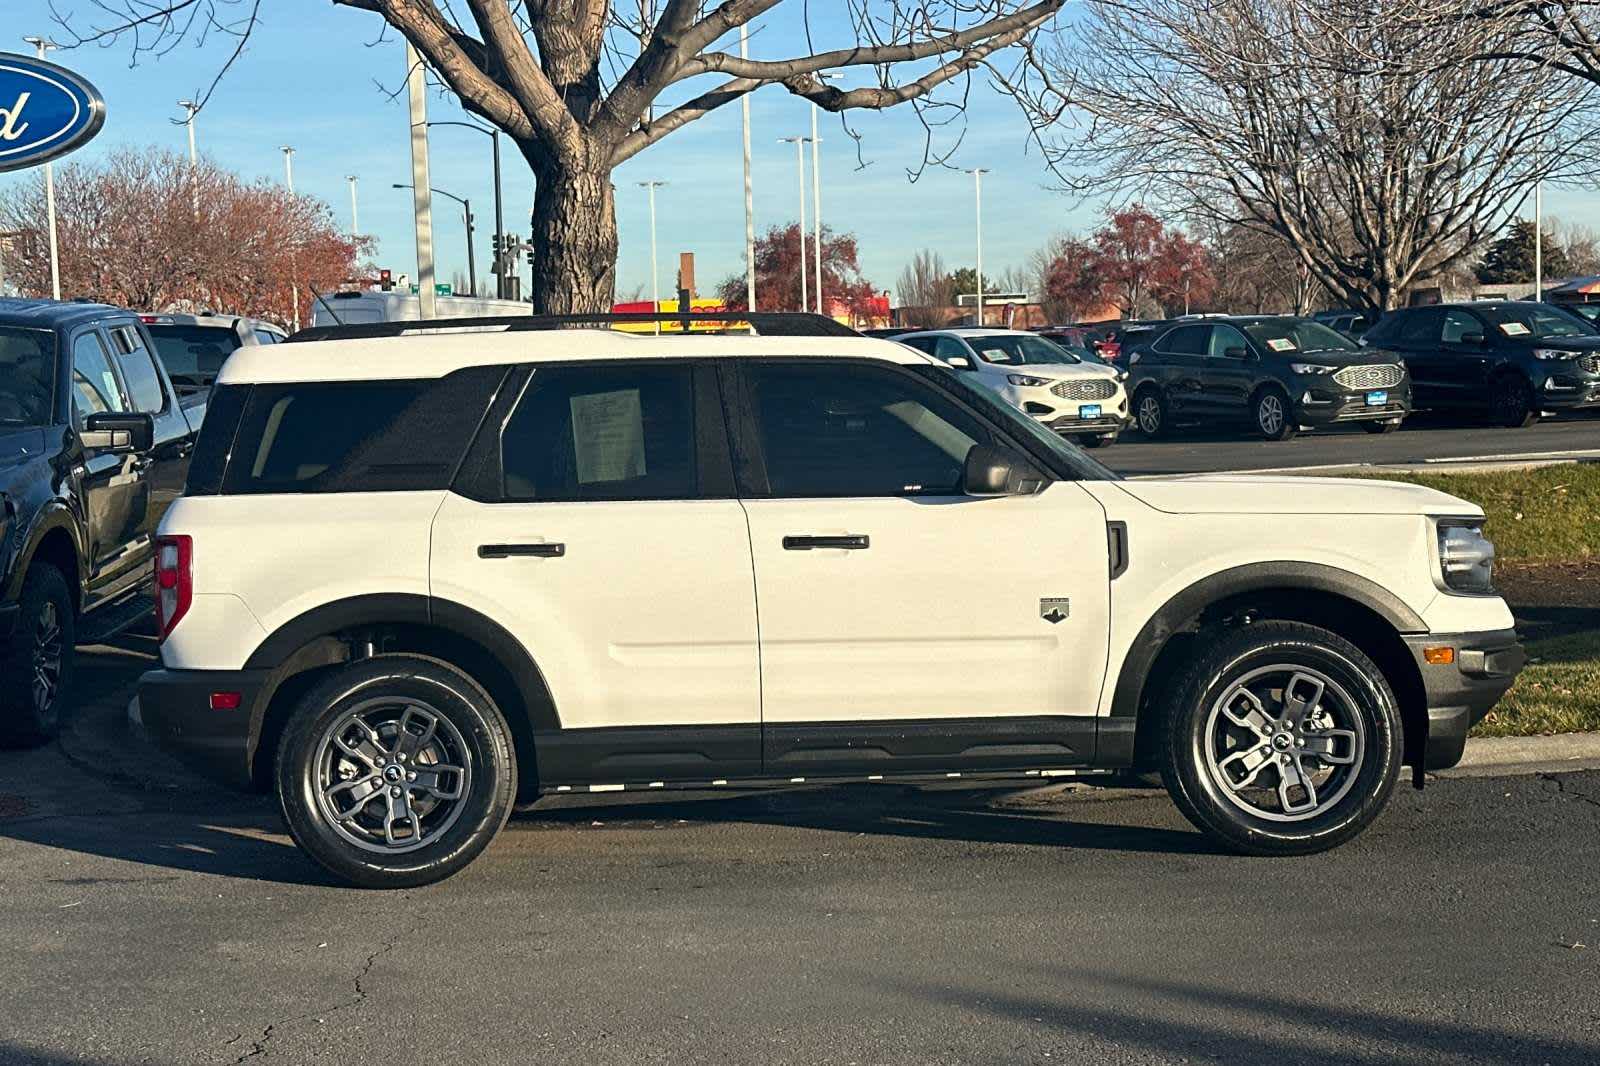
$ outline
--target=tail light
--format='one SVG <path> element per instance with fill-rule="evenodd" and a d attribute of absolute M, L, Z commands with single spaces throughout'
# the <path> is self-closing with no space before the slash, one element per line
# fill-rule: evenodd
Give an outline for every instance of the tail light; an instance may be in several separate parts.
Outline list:
<path fill-rule="evenodd" d="M 192 569 L 192 538 L 187 535 L 160 536 L 156 540 L 155 588 L 155 616 L 158 639 L 164 641 L 190 608 L 193 592 Z"/>

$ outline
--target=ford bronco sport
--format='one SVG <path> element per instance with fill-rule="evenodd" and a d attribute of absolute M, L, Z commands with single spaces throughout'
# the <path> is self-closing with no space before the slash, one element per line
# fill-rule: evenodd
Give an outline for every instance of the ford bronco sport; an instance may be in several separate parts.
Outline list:
<path fill-rule="evenodd" d="M 1430 489 L 1371 481 L 1255 476 L 1123 481 L 990 392 L 904 345 L 852 336 L 647 336 L 510 321 L 326 329 L 274 349 L 240 349 L 221 371 L 188 480 L 159 531 L 157 612 L 164 666 L 140 681 L 143 722 L 163 744 L 227 783 L 275 789 L 294 840 L 332 873 L 362 886 L 403 887 L 443 879 L 479 855 L 517 805 L 551 793 L 874 781 L 908 776 L 1007 776 L 1158 770 L 1183 813 L 1224 846 L 1255 854 L 1306 854 L 1348 841 L 1378 816 L 1402 772 L 1455 764 L 1469 729 L 1506 690 L 1524 660 L 1508 608 L 1490 587 L 1493 553 L 1479 508 Z"/>

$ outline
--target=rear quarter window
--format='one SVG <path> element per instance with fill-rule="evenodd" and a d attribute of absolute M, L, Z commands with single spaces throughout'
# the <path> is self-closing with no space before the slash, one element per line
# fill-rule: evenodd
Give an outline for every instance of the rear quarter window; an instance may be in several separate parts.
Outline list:
<path fill-rule="evenodd" d="M 447 487 L 490 402 L 506 374 L 507 367 L 471 367 L 438 379 L 292 383 L 249 386 L 249 394 L 242 404 L 220 484 L 222 494 L 361 492 L 431 490 Z M 201 445 L 208 450 L 215 445 L 208 437 L 216 412 L 214 406 L 206 416 Z"/>

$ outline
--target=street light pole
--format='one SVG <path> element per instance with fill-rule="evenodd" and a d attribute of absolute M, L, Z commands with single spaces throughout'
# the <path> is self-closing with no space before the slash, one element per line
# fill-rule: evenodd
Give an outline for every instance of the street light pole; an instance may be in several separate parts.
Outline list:
<path fill-rule="evenodd" d="M 414 200 L 415 238 L 418 275 L 419 316 L 423 319 L 437 318 L 437 307 L 431 207 L 426 109 L 426 92 L 425 73 L 419 53 L 408 41 L 405 49 Z"/>
<path fill-rule="evenodd" d="M 429 188 L 430 193 L 446 197 L 462 205 L 466 232 L 466 244 L 470 295 L 476 297 L 475 253 L 473 236 L 474 220 L 470 206 L 470 200 L 438 188 Z M 411 184 L 396 183 L 391 186 L 395 189 L 415 189 Z"/>
<path fill-rule="evenodd" d="M 360 236 L 358 205 L 358 183 L 359 179 L 357 175 L 347 175 L 346 179 L 349 185 L 351 201 L 351 232 L 353 236 Z"/>
<path fill-rule="evenodd" d="M 799 198 L 799 234 L 800 250 L 799 263 L 800 285 L 800 311 L 809 310 L 808 273 L 805 250 L 806 224 L 806 203 L 804 146 L 810 138 L 797 136 L 779 139 L 779 143 L 794 143 L 796 151 Z"/>
<path fill-rule="evenodd" d="M 496 278 L 496 297 L 502 299 L 509 299 L 509 286 L 505 269 L 511 259 L 501 250 L 506 236 L 503 217 L 502 175 L 499 131 L 470 122 L 440 121 L 427 122 L 427 126 L 456 126 L 472 129 L 490 136 L 492 144 L 492 155 L 495 217 L 495 247 L 497 251 L 494 267 Z"/>
<path fill-rule="evenodd" d="M 198 216 L 197 153 L 196 143 L 195 120 L 200 105 L 191 100 L 180 100 L 177 105 L 186 111 L 185 121 L 189 148 L 192 213 Z"/>
<path fill-rule="evenodd" d="M 984 325 L 983 278 L 982 247 L 983 249 L 982 222 L 981 175 L 989 172 L 988 168 L 973 168 L 966 171 L 974 176 L 975 187 L 976 237 L 977 316 L 976 323 L 980 327 Z"/>
<path fill-rule="evenodd" d="M 286 186 L 292 196 L 294 193 L 294 188 L 293 167 L 292 160 L 296 150 L 292 146 L 284 145 L 280 149 L 284 155 L 285 164 Z"/>
<path fill-rule="evenodd" d="M 53 176 L 53 164 L 48 162 L 44 164 L 48 234 L 52 285 L 52 298 L 58 301 L 61 299 L 61 291 L 55 191 Z M 31 36 L 24 38 L 25 43 L 33 45 L 37 48 L 38 58 L 45 59 L 48 51 L 56 46 L 43 37 Z"/>
<path fill-rule="evenodd" d="M 745 210 L 745 246 L 747 270 L 747 310 L 756 311 L 756 276 L 754 256 L 753 190 L 752 177 L 749 92 L 740 96 L 743 120 L 743 155 Z M 740 23 L 740 59 L 748 59 L 747 40 L 747 25 Z"/>
<path fill-rule="evenodd" d="M 1534 190 L 1535 233 L 1534 254 L 1534 265 L 1535 283 L 1533 297 L 1536 302 L 1542 298 L 1542 276 L 1543 272 L 1542 255 L 1542 179 L 1537 175 Z"/>
<path fill-rule="evenodd" d="M 283 152 L 285 163 L 286 186 L 291 198 L 294 194 L 294 186 L 292 160 L 295 150 L 292 146 L 284 145 L 279 149 Z M 298 302 L 298 278 L 292 278 L 291 290 L 292 304 L 292 315 L 294 330 L 299 331 L 301 324 Z M 295 270 L 295 260 L 291 249 L 291 272 Z"/>
<path fill-rule="evenodd" d="M 824 299 L 822 265 L 822 225 L 820 199 L 820 138 L 818 130 L 819 107 L 813 102 L 811 118 L 812 129 L 811 133 L 812 147 L 813 191 L 815 292 L 817 313 L 823 315 L 827 313 Z M 819 81 L 840 77 L 838 73 L 818 72 Z"/>
<path fill-rule="evenodd" d="M 648 190 L 650 227 L 651 267 L 653 314 L 660 316 L 659 284 L 657 261 L 657 240 L 655 190 L 667 182 L 658 180 L 649 180 L 636 183 Z M 660 321 L 658 317 L 655 320 L 655 334 L 660 334 Z"/>

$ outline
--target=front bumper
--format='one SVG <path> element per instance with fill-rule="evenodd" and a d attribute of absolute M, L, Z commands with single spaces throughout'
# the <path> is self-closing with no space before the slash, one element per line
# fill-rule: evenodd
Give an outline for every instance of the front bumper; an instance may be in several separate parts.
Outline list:
<path fill-rule="evenodd" d="M 1600 407 L 1600 379 L 1581 372 L 1556 371 L 1550 374 L 1539 389 L 1539 406 L 1545 410 L 1571 410 Z"/>
<path fill-rule="evenodd" d="M 1126 417 L 1106 416 L 1096 419 L 1086 419 L 1067 416 L 1051 419 L 1039 419 L 1045 426 L 1061 436 L 1119 433 L 1129 425 L 1130 420 Z"/>
<path fill-rule="evenodd" d="M 203 775 L 233 788 L 248 789 L 252 784 L 252 767 L 259 728 L 258 703 L 266 696 L 271 670 L 226 671 L 157 669 L 144 674 L 137 685 L 141 719 L 152 740 Z M 211 695 L 216 692 L 240 693 L 239 707 L 231 710 L 212 710 Z"/>
<path fill-rule="evenodd" d="M 1483 718 L 1508 690 L 1528 659 L 1514 629 L 1489 632 L 1408 636 L 1404 638 L 1421 674 L 1426 698 L 1428 727 L 1423 768 L 1434 771 L 1456 765 L 1463 755 L 1469 729 Z M 1454 661 L 1447 663 L 1429 663 L 1424 655 L 1425 649 L 1452 648 Z"/>
<path fill-rule="evenodd" d="M 1346 391 L 1341 389 L 1331 390 L 1324 386 L 1303 387 L 1293 402 L 1294 416 L 1301 425 L 1320 426 L 1351 422 L 1401 420 L 1409 414 L 1411 409 L 1410 388 L 1405 386 L 1381 390 Z M 1382 391 L 1387 393 L 1387 402 L 1379 405 L 1370 405 L 1367 401 L 1369 391 Z"/>

